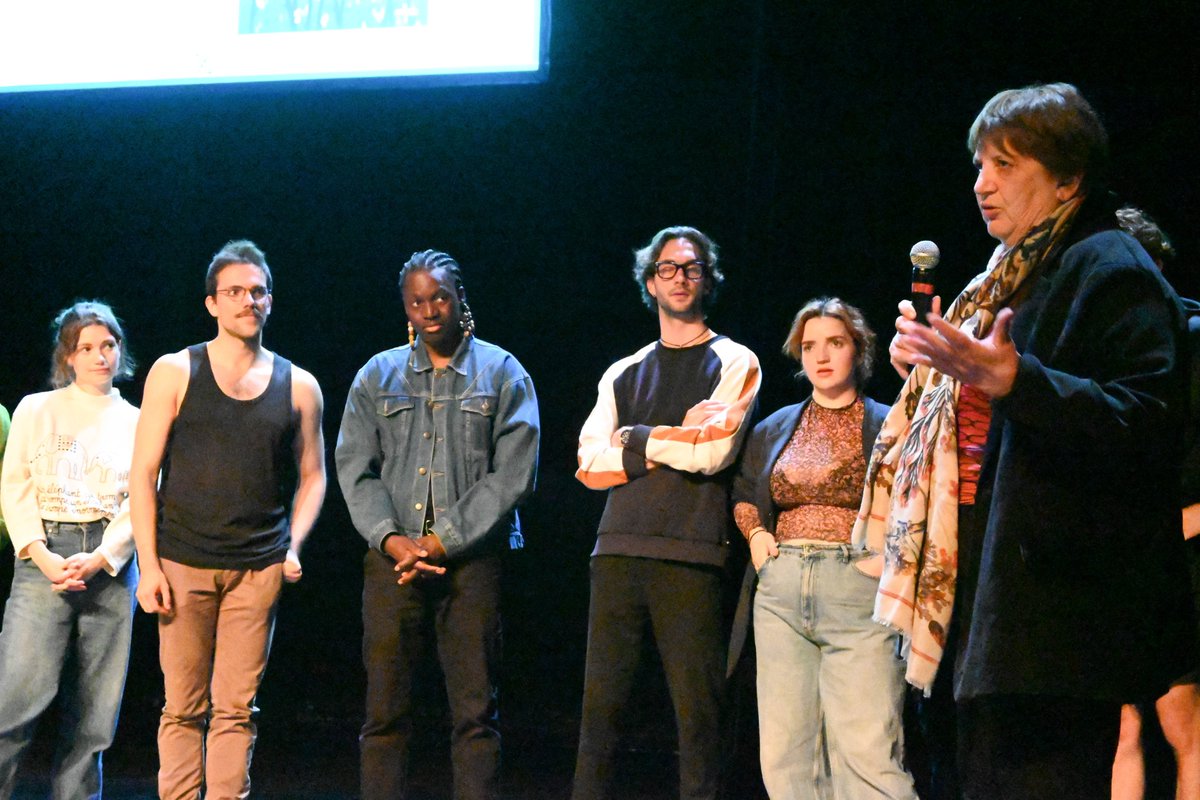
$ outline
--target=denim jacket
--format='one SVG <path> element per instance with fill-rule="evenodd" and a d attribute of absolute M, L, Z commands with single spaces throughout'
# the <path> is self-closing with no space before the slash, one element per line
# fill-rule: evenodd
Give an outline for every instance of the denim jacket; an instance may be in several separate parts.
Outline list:
<path fill-rule="evenodd" d="M 413 538 L 421 536 L 427 499 L 432 496 L 435 517 L 432 527 L 451 559 L 482 548 L 503 549 L 503 536 L 514 550 L 523 545 L 516 508 L 534 489 L 539 445 L 539 414 L 533 384 L 528 374 L 512 355 L 489 343 L 467 336 L 445 370 L 435 370 L 424 347 L 403 346 L 377 354 L 358 372 L 349 392 L 335 450 L 337 474 L 354 525 L 371 547 L 379 550 L 385 537 L 393 532 Z"/>

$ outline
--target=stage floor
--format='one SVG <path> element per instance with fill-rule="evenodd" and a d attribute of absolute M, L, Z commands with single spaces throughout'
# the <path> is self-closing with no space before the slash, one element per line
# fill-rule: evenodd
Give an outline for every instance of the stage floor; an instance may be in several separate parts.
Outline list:
<path fill-rule="evenodd" d="M 358 796 L 357 729 L 353 722 L 276 726 L 261 725 L 252 770 L 252 797 L 280 800 L 347 800 Z M 569 796 L 574 757 L 573 739 L 564 744 L 553 731 L 525 729 L 506 734 L 501 795 L 508 800 L 563 800 Z M 104 796 L 109 800 L 154 800 L 157 759 L 153 744 L 153 731 L 144 731 L 144 741 L 123 741 L 131 736 L 120 736 L 105 758 Z M 625 800 L 673 800 L 678 797 L 675 754 L 670 752 L 624 750 L 620 756 L 617 796 Z M 427 744 L 413 754 L 410 800 L 450 800 L 449 754 L 444 747 Z M 43 731 L 24 760 L 14 800 L 43 800 L 49 796 L 50 741 Z"/>

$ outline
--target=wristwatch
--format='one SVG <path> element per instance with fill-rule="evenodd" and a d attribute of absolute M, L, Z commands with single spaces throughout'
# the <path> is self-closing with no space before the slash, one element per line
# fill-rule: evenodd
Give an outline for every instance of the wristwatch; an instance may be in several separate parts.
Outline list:
<path fill-rule="evenodd" d="M 628 446 L 629 440 L 632 432 L 632 428 L 626 427 L 619 433 L 619 440 L 620 444 L 623 448 Z"/>

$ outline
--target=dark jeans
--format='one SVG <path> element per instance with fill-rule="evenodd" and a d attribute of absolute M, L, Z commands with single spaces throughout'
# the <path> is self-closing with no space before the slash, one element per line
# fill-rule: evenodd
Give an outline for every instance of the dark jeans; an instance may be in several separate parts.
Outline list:
<path fill-rule="evenodd" d="M 366 553 L 363 601 L 363 655 L 367 678 L 366 719 L 360 735 L 362 799 L 367 800 L 397 800 L 405 797 L 409 740 L 412 727 L 412 692 L 414 672 L 432 634 L 444 677 L 453 727 L 450 739 L 455 800 L 483 800 L 495 797 L 500 755 L 496 687 L 500 640 L 500 557 L 493 555 L 449 565 L 446 575 L 399 586 L 391 559 L 372 549 Z"/>
<path fill-rule="evenodd" d="M 712 567 L 624 556 L 596 556 L 591 561 L 591 596 L 581 729 L 572 800 L 598 800 L 610 796 L 613 760 L 619 740 L 619 718 L 629 699 L 647 633 L 652 637 L 663 665 L 674 709 L 679 737 L 680 797 L 686 800 L 711 800 L 717 797 L 720 762 L 720 714 L 727 643 L 723 630 L 721 572 Z"/>
<path fill-rule="evenodd" d="M 998 695 L 975 698 L 958 704 L 959 774 L 968 800 L 1091 800 L 1109 797 L 1111 790 L 1111 769 L 1119 732 L 1120 704 L 1115 702 L 1047 696 Z"/>

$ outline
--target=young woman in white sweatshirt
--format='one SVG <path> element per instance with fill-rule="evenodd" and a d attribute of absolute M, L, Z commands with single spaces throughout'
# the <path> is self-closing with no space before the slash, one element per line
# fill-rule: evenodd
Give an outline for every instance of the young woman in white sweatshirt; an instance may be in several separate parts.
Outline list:
<path fill-rule="evenodd" d="M 138 412 L 112 387 L 115 379 L 132 374 L 132 362 L 124 352 L 124 333 L 110 307 L 95 301 L 75 303 L 55 317 L 51 382 L 55 390 L 25 396 L 14 411 L 0 479 L 0 503 L 16 556 L 13 581 L 0 632 L 0 799 L 11 796 L 21 755 L 30 741 L 39 717 L 58 695 L 60 714 L 51 788 L 56 799 L 101 797 L 101 754 L 113 741 L 127 668 L 137 574 L 128 504 L 128 477 Z"/>

